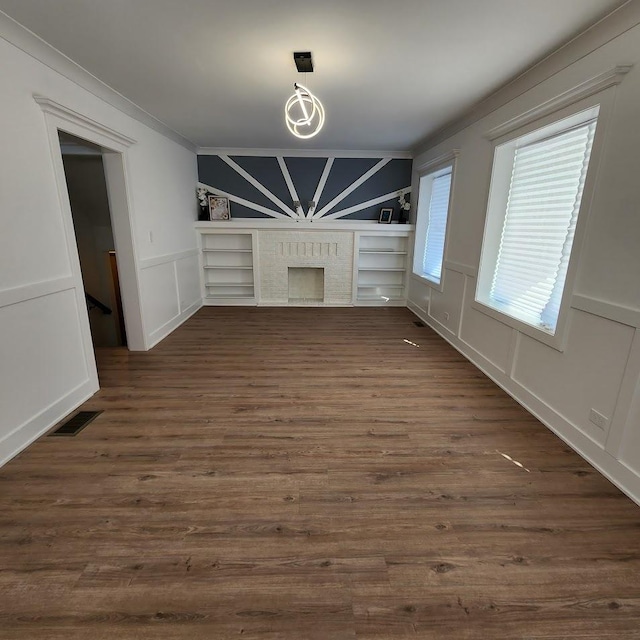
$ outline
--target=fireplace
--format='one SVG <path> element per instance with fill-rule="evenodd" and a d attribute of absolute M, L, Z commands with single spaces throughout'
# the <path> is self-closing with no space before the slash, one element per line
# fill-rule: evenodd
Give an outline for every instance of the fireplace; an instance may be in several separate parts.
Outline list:
<path fill-rule="evenodd" d="M 311 306 L 334 305 L 348 305 L 352 304 L 353 258 L 353 234 L 346 232 L 311 230 L 289 231 L 261 230 L 259 237 L 259 268 L 262 302 L 271 305 L 306 305 Z"/>
<path fill-rule="evenodd" d="M 288 281 L 289 303 L 319 303 L 324 302 L 324 268 L 316 267 L 288 267 Z"/>

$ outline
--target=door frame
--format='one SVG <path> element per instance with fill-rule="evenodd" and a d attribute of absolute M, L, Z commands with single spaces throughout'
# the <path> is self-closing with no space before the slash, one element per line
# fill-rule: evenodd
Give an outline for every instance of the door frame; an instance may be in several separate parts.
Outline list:
<path fill-rule="evenodd" d="M 63 131 L 99 146 L 103 151 L 103 161 L 118 270 L 120 274 L 120 282 L 125 325 L 128 339 L 128 349 L 136 351 L 144 351 L 148 349 L 146 336 L 134 229 L 133 208 L 129 191 L 128 156 L 130 147 L 136 143 L 134 139 L 97 122 L 46 97 L 34 96 L 44 115 L 63 221 L 68 256 L 74 282 L 86 364 L 89 375 L 98 389 L 97 372 L 94 349 L 91 336 L 78 250 L 58 132 Z"/>

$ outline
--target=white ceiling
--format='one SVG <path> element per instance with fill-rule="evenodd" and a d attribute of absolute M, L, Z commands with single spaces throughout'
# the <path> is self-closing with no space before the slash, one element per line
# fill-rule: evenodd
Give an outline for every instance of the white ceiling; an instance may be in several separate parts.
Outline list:
<path fill-rule="evenodd" d="M 469 108 L 477 101 L 620 5 L 625 0 L 319 0 L 315 2 L 283 0 L 0 0 L 0 9 L 139 106 L 199 146 L 225 147 L 405 150 Z M 283 107 L 295 80 L 302 81 L 293 64 L 292 51 L 312 50 L 316 70 L 305 82 L 322 101 L 328 114 L 325 128 L 316 138 L 303 142 L 291 137 L 284 124 Z"/>

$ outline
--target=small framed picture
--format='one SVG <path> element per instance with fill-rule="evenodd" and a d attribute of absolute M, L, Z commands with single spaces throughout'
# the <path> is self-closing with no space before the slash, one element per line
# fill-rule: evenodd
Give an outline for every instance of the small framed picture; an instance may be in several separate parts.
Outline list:
<path fill-rule="evenodd" d="M 393 208 L 382 208 L 380 211 L 379 219 L 379 223 L 387 223 L 387 224 L 391 223 L 393 211 Z"/>
<path fill-rule="evenodd" d="M 210 221 L 223 220 L 230 220 L 230 210 L 229 199 L 226 197 L 222 197 L 214 195 L 208 195 L 209 215 Z"/>

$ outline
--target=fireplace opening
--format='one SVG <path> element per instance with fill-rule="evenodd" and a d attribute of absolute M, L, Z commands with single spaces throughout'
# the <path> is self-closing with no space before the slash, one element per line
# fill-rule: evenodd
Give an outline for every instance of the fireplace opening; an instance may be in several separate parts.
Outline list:
<path fill-rule="evenodd" d="M 289 302 L 298 303 L 318 303 L 324 302 L 324 268 L 296 267 L 288 267 L 288 288 Z"/>

